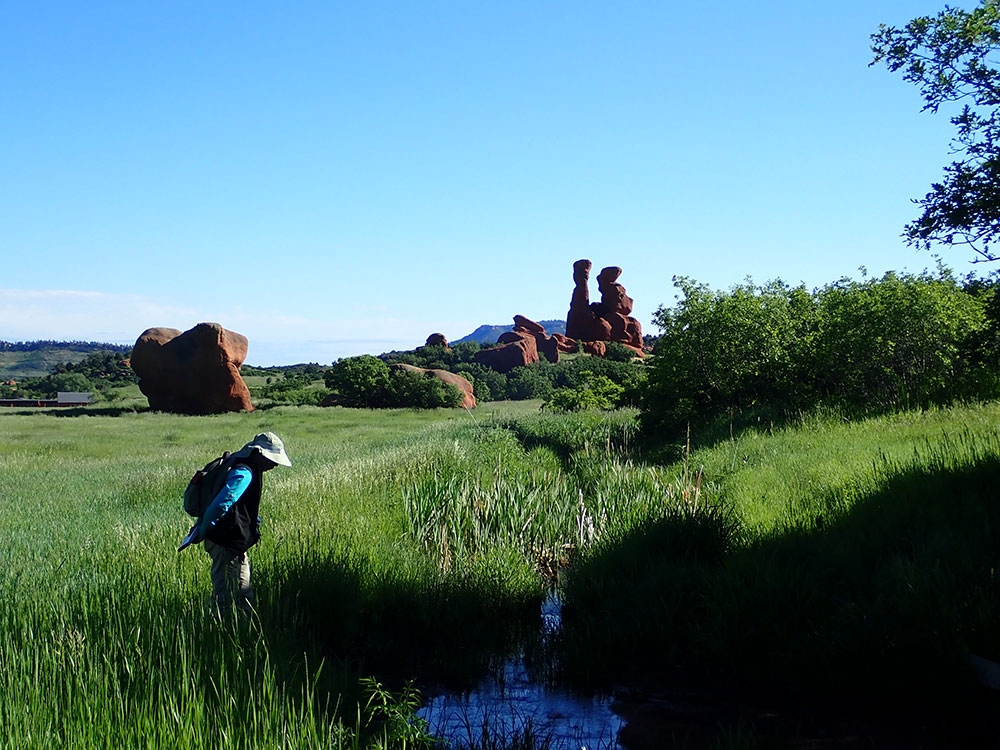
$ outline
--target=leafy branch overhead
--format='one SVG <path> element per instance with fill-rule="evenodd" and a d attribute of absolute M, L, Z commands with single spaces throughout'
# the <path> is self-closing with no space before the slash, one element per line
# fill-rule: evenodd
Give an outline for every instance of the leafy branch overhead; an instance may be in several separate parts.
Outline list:
<path fill-rule="evenodd" d="M 883 63 L 892 72 L 902 71 L 903 79 L 918 86 L 925 101 L 923 110 L 936 113 L 943 104 L 958 104 L 962 107 L 950 120 L 958 129 L 951 143 L 956 160 L 944 168 L 944 175 L 918 203 L 923 209 L 921 216 L 905 226 L 903 236 L 909 244 L 924 249 L 935 243 L 970 245 L 980 260 L 994 261 L 1000 258 L 993 246 L 1000 232 L 1000 73 L 997 56 L 1000 45 L 1000 1 L 984 0 L 972 11 L 947 7 L 936 15 L 916 18 L 901 28 L 882 25 L 872 37 L 873 65 Z"/>

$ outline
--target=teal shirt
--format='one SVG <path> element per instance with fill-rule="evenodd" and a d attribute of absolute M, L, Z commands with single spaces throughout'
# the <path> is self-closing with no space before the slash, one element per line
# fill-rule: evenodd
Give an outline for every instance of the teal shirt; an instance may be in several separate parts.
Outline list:
<path fill-rule="evenodd" d="M 225 482 L 219 492 L 206 509 L 202 517 L 199 531 L 202 538 L 225 515 L 240 498 L 249 486 L 252 479 L 252 472 L 250 468 L 243 465 L 236 465 L 229 470 Z"/>

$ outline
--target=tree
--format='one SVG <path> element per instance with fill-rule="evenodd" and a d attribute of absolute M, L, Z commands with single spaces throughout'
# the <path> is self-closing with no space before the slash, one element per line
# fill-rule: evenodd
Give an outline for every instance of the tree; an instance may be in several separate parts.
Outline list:
<path fill-rule="evenodd" d="M 982 260 L 993 261 L 1000 257 L 991 247 L 1000 232 L 1000 71 L 992 57 L 1000 47 L 1000 0 L 984 0 L 972 12 L 948 7 L 936 16 L 918 17 L 899 29 L 882 24 L 872 38 L 873 64 L 884 63 L 891 72 L 903 71 L 903 79 L 919 86 L 925 102 L 923 110 L 936 113 L 942 104 L 962 104 L 961 111 L 950 120 L 958 129 L 951 146 L 958 159 L 944 169 L 943 181 L 934 184 L 922 200 L 916 201 L 923 209 L 922 216 L 905 226 L 903 236 L 911 246 L 927 250 L 933 242 L 969 245 Z"/>
<path fill-rule="evenodd" d="M 326 386 L 331 390 L 352 402 L 364 407 L 376 408 L 382 405 L 391 382 L 389 366 L 381 360 L 370 355 L 360 355 L 339 360 L 326 372 L 324 378 Z"/>

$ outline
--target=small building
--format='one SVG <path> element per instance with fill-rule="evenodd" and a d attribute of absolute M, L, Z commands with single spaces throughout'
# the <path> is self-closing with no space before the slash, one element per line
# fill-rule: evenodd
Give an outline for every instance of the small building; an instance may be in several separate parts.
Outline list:
<path fill-rule="evenodd" d="M 57 392 L 57 397 L 56 401 L 58 406 L 82 406 L 90 404 L 92 395 L 90 392 Z"/>
<path fill-rule="evenodd" d="M 92 396 L 91 392 L 57 392 L 57 399 L 44 399 L 22 398 L 0 399 L 0 407 L 62 407 L 85 406 L 91 403 Z"/>

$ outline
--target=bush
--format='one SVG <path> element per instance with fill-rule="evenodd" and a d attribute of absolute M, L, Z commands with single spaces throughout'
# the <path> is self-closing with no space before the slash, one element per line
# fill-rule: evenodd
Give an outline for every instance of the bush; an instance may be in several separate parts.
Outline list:
<path fill-rule="evenodd" d="M 663 332 L 656 348 L 647 388 L 643 396 L 643 422 L 649 427 L 676 430 L 691 422 L 704 421 L 728 410 L 750 408 L 761 403 L 790 397 L 799 379 L 794 355 L 808 339 L 809 321 L 813 314 L 813 305 L 804 287 L 790 288 L 779 280 L 763 287 L 749 282 L 734 287 L 727 293 L 716 292 L 687 278 L 675 277 L 674 283 L 685 296 L 675 308 L 659 307 L 653 318 Z"/>
<path fill-rule="evenodd" d="M 605 376 L 591 374 L 583 384 L 572 388 L 564 388 L 555 390 L 543 404 L 542 408 L 547 410 L 567 412 L 594 409 L 608 411 L 620 407 L 625 389 Z"/>
<path fill-rule="evenodd" d="M 673 308 L 659 307 L 654 319 L 662 330 L 642 396 L 642 420 L 646 430 L 680 435 L 688 425 L 702 427 L 724 416 L 766 412 L 769 418 L 788 416 L 822 405 L 848 413 L 881 413 L 900 408 L 945 404 L 959 399 L 988 398 L 1000 394 L 996 372 L 998 341 L 986 312 L 995 304 L 995 284 L 961 284 L 944 268 L 936 274 L 893 274 L 859 282 L 843 279 L 811 293 L 801 286 L 792 288 L 778 280 L 760 287 L 748 281 L 725 292 L 715 292 L 686 278 L 674 278 L 684 297 Z"/>
<path fill-rule="evenodd" d="M 604 356 L 604 360 L 619 362 L 630 362 L 638 356 L 634 350 L 618 342 L 611 341 L 606 343 L 606 352 Z"/>

